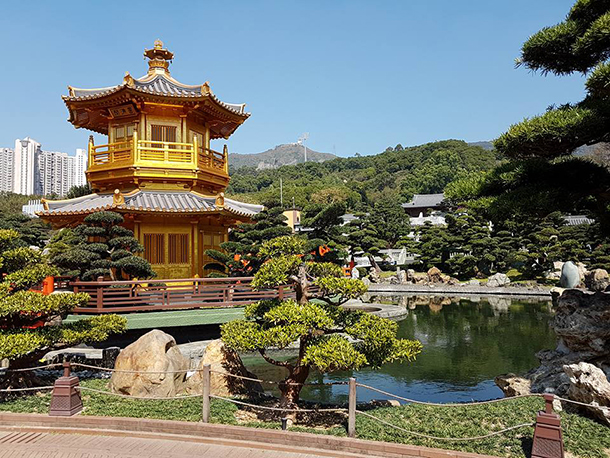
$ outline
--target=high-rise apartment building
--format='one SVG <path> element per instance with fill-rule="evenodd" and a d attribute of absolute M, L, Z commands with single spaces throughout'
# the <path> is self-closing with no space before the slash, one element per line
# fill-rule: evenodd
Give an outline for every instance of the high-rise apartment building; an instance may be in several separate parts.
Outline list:
<path fill-rule="evenodd" d="M 76 153 L 74 157 L 74 171 L 73 186 L 79 186 L 86 185 L 87 183 L 85 172 L 87 168 L 88 162 L 88 157 L 86 149 L 76 149 Z"/>
<path fill-rule="evenodd" d="M 15 140 L 15 149 L 0 148 L 0 191 L 7 191 L 29 195 L 35 194 L 45 196 L 54 194 L 62 197 L 66 195 L 72 186 L 87 184 L 85 173 L 87 168 L 88 156 L 86 150 L 77 148 L 75 156 L 70 156 L 66 153 L 60 152 L 42 151 L 39 143 L 30 138 Z"/>
<path fill-rule="evenodd" d="M 40 144 L 29 137 L 15 140 L 14 161 L 13 192 L 20 194 L 30 195 L 35 193 L 35 180 L 38 174 L 37 168 L 38 164 L 38 156 L 40 153 Z"/>
<path fill-rule="evenodd" d="M 14 164 L 14 151 L 9 148 L 0 148 L 0 191 L 7 192 L 13 192 Z"/>

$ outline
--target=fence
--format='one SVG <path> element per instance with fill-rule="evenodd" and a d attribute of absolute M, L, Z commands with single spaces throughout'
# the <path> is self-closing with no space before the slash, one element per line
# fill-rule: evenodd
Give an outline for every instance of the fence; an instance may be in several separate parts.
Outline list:
<path fill-rule="evenodd" d="M 89 293 L 90 299 L 86 307 L 77 307 L 72 313 L 91 314 L 133 312 L 160 310 L 206 308 L 246 305 L 259 300 L 277 298 L 282 299 L 295 297 L 294 290 L 289 286 L 281 285 L 274 289 L 255 291 L 251 285 L 253 277 L 201 278 L 155 280 L 139 281 L 104 281 L 102 276 L 96 281 L 71 281 L 67 285 L 75 291 Z"/>
<path fill-rule="evenodd" d="M 104 395 L 139 400 L 170 400 L 194 398 L 201 398 L 202 422 L 210 422 L 210 399 L 217 399 L 254 409 L 271 411 L 286 414 L 314 412 L 325 413 L 343 413 L 347 415 L 347 427 L 348 437 L 356 437 L 356 416 L 363 416 L 404 434 L 439 441 L 454 442 L 477 441 L 504 434 L 511 431 L 527 427 L 535 426 L 532 457 L 543 458 L 563 458 L 564 454 L 563 440 L 559 415 L 553 413 L 553 401 L 557 399 L 563 402 L 587 407 L 600 408 L 599 405 L 582 403 L 550 394 L 533 394 L 493 400 L 464 403 L 441 404 L 414 400 L 381 390 L 374 387 L 358 383 L 354 377 L 345 382 L 317 383 L 304 383 L 294 384 L 306 386 L 349 385 L 349 399 L 347 408 L 326 408 L 304 409 L 288 407 L 274 407 L 255 404 L 235 399 L 211 394 L 211 374 L 215 373 L 223 376 L 267 384 L 279 385 L 288 383 L 271 381 L 212 370 L 208 364 L 199 369 L 192 369 L 177 371 L 147 371 L 119 370 L 77 363 L 65 362 L 51 365 L 20 369 L 10 369 L 3 371 L 9 373 L 63 367 L 64 372 L 62 377 L 58 378 L 53 386 L 0 390 L 0 394 L 33 391 L 53 390 L 50 406 L 49 415 L 62 416 L 71 416 L 81 411 L 83 407 L 80 392 L 88 391 Z M 545 399 L 545 410 L 538 413 L 534 421 L 529 421 L 477 436 L 463 437 L 442 437 L 411 431 L 358 409 L 357 402 L 357 388 L 370 390 L 407 403 L 447 408 L 471 406 L 509 401 L 516 398 L 541 397 Z M 108 372 L 147 374 L 177 374 L 198 371 L 202 371 L 202 394 L 183 395 L 168 397 L 140 397 L 80 386 L 78 377 L 71 375 L 71 367 L 78 367 Z M 282 429 L 286 430 L 287 418 L 283 417 L 282 422 Z"/>

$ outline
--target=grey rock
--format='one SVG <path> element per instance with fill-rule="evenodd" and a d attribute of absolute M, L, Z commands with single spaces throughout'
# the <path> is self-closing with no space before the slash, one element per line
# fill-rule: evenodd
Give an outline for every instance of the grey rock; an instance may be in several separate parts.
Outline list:
<path fill-rule="evenodd" d="M 506 274 L 500 273 L 496 273 L 488 278 L 487 286 L 491 288 L 493 288 L 502 287 L 507 285 L 510 284 L 510 279 Z"/>
<path fill-rule="evenodd" d="M 567 392 L 567 398 L 576 401 L 588 404 L 592 404 L 596 407 L 586 407 L 580 406 L 581 409 L 585 409 L 601 421 L 610 426 L 610 388 L 610 384 L 606 375 L 600 368 L 588 363 L 582 362 L 576 364 L 562 366 L 569 379 L 570 386 Z"/>
<path fill-rule="evenodd" d="M 581 278 L 579 269 L 573 262 L 569 261 L 563 264 L 561 272 L 560 282 L 560 286 L 564 288 L 574 288 L 578 286 L 581 282 Z"/>

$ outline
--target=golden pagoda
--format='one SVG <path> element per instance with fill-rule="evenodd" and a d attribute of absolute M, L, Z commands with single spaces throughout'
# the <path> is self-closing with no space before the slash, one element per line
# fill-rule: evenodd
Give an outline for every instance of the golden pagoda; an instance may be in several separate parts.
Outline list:
<path fill-rule="evenodd" d="M 95 145 L 91 135 L 89 139 L 87 178 L 94 194 L 67 200 L 53 201 L 43 200 L 43 210 L 37 214 L 55 228 L 78 225 L 89 213 L 109 209 L 123 214 L 125 222 L 145 248 L 144 256 L 150 261 L 159 278 L 186 278 L 206 275 L 206 264 L 212 261 L 203 253 L 207 249 L 219 249 L 220 244 L 228 239 L 228 229 L 239 222 L 247 222 L 264 207 L 224 198 L 224 191 L 229 183 L 227 146 L 220 152 L 210 149 L 211 139 L 227 138 L 251 115 L 245 111 L 245 104 L 231 104 L 220 101 L 211 90 L 207 82 L 201 85 L 184 85 L 170 76 L 169 65 L 174 55 L 157 39 L 152 49 L 145 50 L 144 56 L 148 58 L 149 69 L 146 75 L 136 80 L 127 72 L 120 85 L 94 89 L 69 88 L 69 96 L 62 96 L 70 114 L 69 121 L 77 128 L 83 128 L 108 136 L 108 144 Z"/>

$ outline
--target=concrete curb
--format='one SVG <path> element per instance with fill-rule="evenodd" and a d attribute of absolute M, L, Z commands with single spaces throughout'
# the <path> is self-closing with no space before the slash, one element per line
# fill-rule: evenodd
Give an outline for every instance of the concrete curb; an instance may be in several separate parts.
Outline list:
<path fill-rule="evenodd" d="M 135 418 L 86 416 L 80 415 L 69 417 L 51 417 L 40 414 L 25 414 L 0 412 L 0 428 L 21 431 L 40 431 L 64 433 L 112 436 L 125 436 L 199 442 L 211 442 L 240 447 L 258 448 L 268 450 L 297 452 L 338 457 L 373 456 L 393 458 L 495 458 L 485 455 L 383 442 L 354 439 L 318 434 L 291 432 L 215 424 Z"/>
<path fill-rule="evenodd" d="M 551 298 L 551 289 L 538 289 L 530 288 L 506 287 L 490 288 L 482 286 L 472 286 L 468 285 L 462 286 L 436 285 L 430 286 L 426 285 L 408 284 L 371 284 L 368 288 L 368 293 L 405 293 L 426 294 L 449 295 L 472 295 L 479 296 L 498 295 L 502 296 L 535 297 L 542 297 Z"/>

